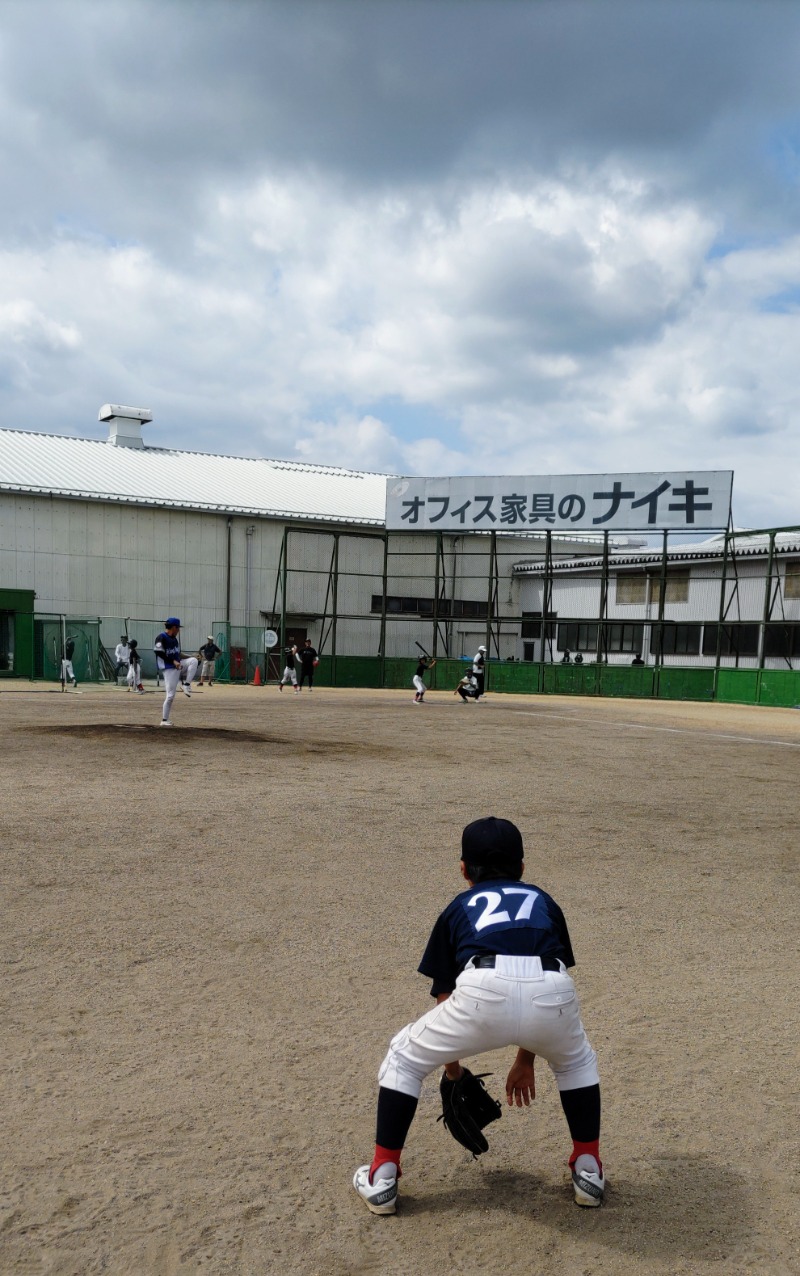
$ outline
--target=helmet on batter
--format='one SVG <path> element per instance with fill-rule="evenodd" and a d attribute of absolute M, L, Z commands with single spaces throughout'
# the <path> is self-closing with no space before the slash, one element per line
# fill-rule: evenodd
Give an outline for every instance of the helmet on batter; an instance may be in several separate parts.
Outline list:
<path fill-rule="evenodd" d="M 517 827 L 510 821 L 496 817 L 488 817 L 471 822 L 463 831 L 461 847 L 462 853 L 461 858 L 467 863 L 478 866 L 487 866 L 498 860 L 522 861 L 524 857 L 522 837 Z"/>
<path fill-rule="evenodd" d="M 175 617 L 169 617 L 165 622 L 165 628 L 174 627 L 180 627 L 181 623 L 179 619 Z"/>

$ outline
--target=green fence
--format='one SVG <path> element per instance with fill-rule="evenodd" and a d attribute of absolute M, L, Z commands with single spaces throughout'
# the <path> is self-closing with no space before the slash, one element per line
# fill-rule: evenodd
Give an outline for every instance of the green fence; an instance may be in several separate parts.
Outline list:
<path fill-rule="evenodd" d="M 489 661 L 485 688 L 491 693 L 531 695 L 567 695 L 726 702 L 800 708 L 800 670 L 745 670 L 721 667 L 639 666 L 589 663 L 575 664 Z M 138 638 L 145 679 L 156 676 L 152 645 L 163 621 L 114 617 L 72 617 L 15 612 L 19 658 L 3 675 L 60 681 L 62 645 L 65 639 L 72 641 L 72 662 L 77 682 L 102 682 L 113 678 L 113 649 L 122 632 Z M 252 683 L 257 670 L 262 681 L 275 682 L 281 677 L 283 656 L 279 648 L 265 656 L 262 627 L 231 627 L 215 622 L 215 640 L 222 651 L 215 674 L 220 682 Z M 419 659 L 321 655 L 315 681 L 319 686 L 410 689 Z M 471 662 L 441 657 L 425 679 L 431 691 L 453 692 Z"/>

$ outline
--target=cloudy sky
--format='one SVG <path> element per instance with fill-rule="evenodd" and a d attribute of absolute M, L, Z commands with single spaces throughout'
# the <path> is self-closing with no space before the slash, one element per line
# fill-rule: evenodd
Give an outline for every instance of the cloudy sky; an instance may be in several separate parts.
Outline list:
<path fill-rule="evenodd" d="M 405 474 L 526 474 L 733 468 L 737 525 L 800 524 L 800 5 L 784 0 L 129 0 L 3 0 L 0 4 L 0 426 L 105 438 L 96 413 L 108 401 L 152 408 L 150 443 L 230 454 L 290 458 Z"/>

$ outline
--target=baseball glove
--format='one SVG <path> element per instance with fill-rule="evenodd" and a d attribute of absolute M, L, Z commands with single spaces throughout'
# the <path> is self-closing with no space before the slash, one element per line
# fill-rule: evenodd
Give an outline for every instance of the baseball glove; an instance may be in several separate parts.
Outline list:
<path fill-rule="evenodd" d="M 471 1152 L 474 1158 L 488 1150 L 488 1143 L 482 1132 L 484 1127 L 501 1116 L 502 1107 L 486 1090 L 482 1077 L 490 1074 L 475 1074 L 463 1067 L 462 1075 L 455 1081 L 450 1081 L 444 1072 L 440 1084 L 443 1111 L 438 1120 L 443 1121 L 446 1128 L 455 1140 Z"/>

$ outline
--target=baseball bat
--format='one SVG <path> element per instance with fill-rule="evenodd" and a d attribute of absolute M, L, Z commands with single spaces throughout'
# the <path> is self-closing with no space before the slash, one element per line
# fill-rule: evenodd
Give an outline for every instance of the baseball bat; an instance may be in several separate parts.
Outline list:
<path fill-rule="evenodd" d="M 424 648 L 422 644 L 415 640 L 415 644 L 422 652 L 426 657 L 430 658 L 430 653 Z"/>

